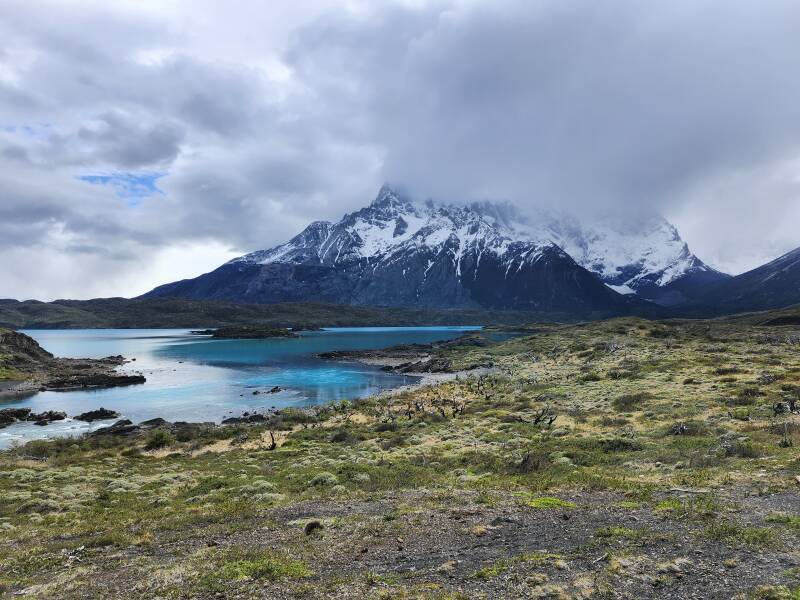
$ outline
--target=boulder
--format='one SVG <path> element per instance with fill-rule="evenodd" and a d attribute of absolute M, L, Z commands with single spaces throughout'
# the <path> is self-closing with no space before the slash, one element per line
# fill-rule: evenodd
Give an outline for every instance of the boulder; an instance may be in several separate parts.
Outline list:
<path fill-rule="evenodd" d="M 40 413 L 30 413 L 26 418 L 27 421 L 32 421 L 36 425 L 46 425 L 52 422 L 66 419 L 67 416 L 65 412 L 51 410 Z"/>
<path fill-rule="evenodd" d="M 56 378 L 46 383 L 46 389 L 62 390 L 67 389 L 94 388 L 103 388 L 142 384 L 146 382 L 146 378 L 141 375 L 94 374 L 88 374 L 86 375 L 74 375 L 62 378 Z"/>
<path fill-rule="evenodd" d="M 110 426 L 98 429 L 90 434 L 93 436 L 107 435 L 124 436 L 133 435 L 139 433 L 141 429 L 139 425 L 134 425 L 130 420 L 122 419 Z"/>
<path fill-rule="evenodd" d="M 258 413 L 254 413 L 246 416 L 238 417 L 230 417 L 223 420 L 222 423 L 223 425 L 265 422 L 268 419 L 262 414 Z"/>
<path fill-rule="evenodd" d="M 139 428 L 147 430 L 162 427 L 167 427 L 171 425 L 169 422 L 162 418 L 156 418 L 148 420 L 139 423 Z"/>
<path fill-rule="evenodd" d="M 0 428 L 3 428 L 16 422 L 22 420 L 26 420 L 31 412 L 31 409 L 23 408 L 10 408 L 6 409 L 0 410 Z"/>
<path fill-rule="evenodd" d="M 120 417 L 119 413 L 115 411 L 101 407 L 101 408 L 94 410 L 85 412 L 73 418 L 76 420 L 86 422 L 91 422 L 101 420 L 105 420 Z"/>

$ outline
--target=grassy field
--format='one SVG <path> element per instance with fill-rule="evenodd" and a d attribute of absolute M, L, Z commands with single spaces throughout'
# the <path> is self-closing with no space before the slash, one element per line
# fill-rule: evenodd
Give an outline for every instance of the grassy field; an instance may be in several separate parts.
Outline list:
<path fill-rule="evenodd" d="M 787 412 L 800 398 L 800 326 L 764 326 L 749 316 L 741 319 L 653 322 L 630 318 L 575 325 L 538 325 L 538 333 L 492 346 L 440 350 L 457 366 L 493 361 L 498 372 L 482 378 L 468 377 L 391 396 L 336 404 L 310 411 L 288 410 L 267 425 L 215 428 L 192 426 L 131 439 L 101 438 L 32 443 L 0 454 L 0 592 L 40 598 L 647 598 L 741 598 L 798 600 L 800 591 L 800 415 Z"/>

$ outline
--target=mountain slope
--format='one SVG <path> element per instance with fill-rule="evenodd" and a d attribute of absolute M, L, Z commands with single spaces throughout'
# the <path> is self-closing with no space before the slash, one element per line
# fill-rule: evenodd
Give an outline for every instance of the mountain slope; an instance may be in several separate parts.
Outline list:
<path fill-rule="evenodd" d="M 511 220 L 502 207 L 489 205 L 461 207 L 434 204 L 414 205 L 385 185 L 371 205 L 344 217 L 339 223 L 315 222 L 286 244 L 240 257 L 201 277 L 155 288 L 147 297 L 171 296 L 262 303 L 294 301 L 316 301 L 360 305 L 442 307 L 474 307 L 568 313 L 585 315 L 626 313 L 644 306 L 611 290 L 571 258 L 542 231 Z"/>
<path fill-rule="evenodd" d="M 630 294 L 664 305 L 675 305 L 698 297 L 709 287 L 731 277 L 706 265 L 691 252 L 674 227 L 661 217 L 653 215 L 636 219 L 601 217 L 585 223 L 566 213 L 539 211 L 531 217 L 522 215 L 514 206 L 507 203 L 475 202 L 467 207 L 440 206 L 430 203 L 417 208 L 385 185 L 372 205 L 346 217 L 339 223 L 316 222 L 291 241 L 275 248 L 247 255 L 235 262 L 277 263 L 338 264 L 357 258 L 373 259 L 382 255 L 401 256 L 420 245 L 421 234 L 446 236 L 448 230 L 464 243 L 455 257 L 457 264 L 464 250 L 483 238 L 501 254 L 504 244 L 514 241 L 534 243 L 538 247 L 556 245 L 577 262 L 619 293 Z M 430 240 L 423 238 L 422 245 L 430 245 Z"/>
<path fill-rule="evenodd" d="M 800 247 L 766 264 L 732 278 L 711 288 L 701 299 L 685 307 L 685 311 L 705 314 L 727 314 L 748 311 L 759 311 L 780 308 L 800 303 Z"/>
<path fill-rule="evenodd" d="M 681 238 L 676 228 L 660 216 L 650 215 L 637 218 L 617 219 L 599 216 L 587 224 L 565 214 L 553 216 L 545 213 L 538 217 L 539 221 L 547 223 L 549 237 L 581 265 L 596 274 L 605 283 L 620 293 L 631 294 L 667 306 L 681 303 L 701 295 L 708 287 L 729 279 L 729 275 L 719 272 L 705 264 L 689 250 L 688 246 Z"/>

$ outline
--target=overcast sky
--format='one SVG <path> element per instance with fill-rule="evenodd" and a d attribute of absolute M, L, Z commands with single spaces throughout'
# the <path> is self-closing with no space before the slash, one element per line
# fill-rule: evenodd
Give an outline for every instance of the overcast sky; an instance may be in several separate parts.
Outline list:
<path fill-rule="evenodd" d="M 656 210 L 675 223 L 697 256 L 726 272 L 739 273 L 800 245 L 800 5 L 793 0 L 673 0 L 669 2 L 541 0 L 441 1 L 226 0 L 88 1 L 3 0 L 0 13 L 0 297 L 51 299 L 140 294 L 159 284 L 208 271 L 236 255 L 281 243 L 314 219 L 334 219 L 371 201 L 383 180 L 402 184 L 418 196 L 454 201 L 491 198 L 589 213 L 595 209 Z"/>

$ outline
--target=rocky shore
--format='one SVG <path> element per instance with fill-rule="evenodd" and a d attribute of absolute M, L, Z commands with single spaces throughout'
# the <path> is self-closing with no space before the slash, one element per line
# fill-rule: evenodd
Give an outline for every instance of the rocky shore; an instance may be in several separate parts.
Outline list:
<path fill-rule="evenodd" d="M 0 329 L 0 399 L 41 391 L 61 391 L 91 388 L 103 388 L 139 384 L 146 382 L 145 376 L 137 373 L 131 374 L 118 373 L 117 368 L 128 362 L 120 355 L 97 359 L 79 359 L 59 358 L 46 351 L 31 337 L 15 331 Z"/>
<path fill-rule="evenodd" d="M 92 437 L 108 436 L 125 437 L 141 435 L 155 429 L 161 429 L 174 435 L 191 433 L 201 429 L 207 432 L 235 425 L 267 425 L 281 419 L 281 410 L 276 409 L 263 412 L 245 412 L 240 416 L 229 416 L 219 423 L 209 422 L 187 422 L 181 421 L 171 422 L 159 417 L 143 421 L 137 424 L 128 419 L 120 418 L 120 413 L 103 407 L 71 417 L 72 420 L 88 423 L 118 419 L 112 424 L 96 429 L 85 435 Z M 29 423 L 42 426 L 58 421 L 63 421 L 69 418 L 65 412 L 52 410 L 36 413 L 29 408 L 9 408 L 0 410 L 0 430 L 16 423 Z M 295 412 L 306 412 L 301 409 L 291 409 Z"/>
<path fill-rule="evenodd" d="M 112 423 L 85 433 L 85 437 L 96 438 L 105 436 L 120 437 L 135 437 L 144 435 L 154 430 L 161 430 L 177 437 L 190 438 L 202 433 L 206 435 L 223 431 L 232 426 L 274 426 L 284 421 L 288 415 L 301 421 L 313 418 L 314 409 L 274 409 L 261 412 L 245 412 L 240 416 L 228 416 L 219 423 L 211 422 L 194 422 L 178 421 L 172 422 L 159 417 L 137 423 L 133 423 L 130 419 L 120 418 L 120 413 L 105 408 L 101 408 L 71 417 L 72 420 L 88 423 L 118 419 Z M 36 414 L 29 408 L 0 409 L 0 430 L 16 423 L 29 423 L 42 426 L 58 421 L 63 421 L 69 418 L 65 412 L 51 410 Z"/>
<path fill-rule="evenodd" d="M 468 365 L 464 368 L 455 368 L 452 361 L 437 355 L 437 351 L 455 347 L 486 347 L 493 343 L 480 335 L 468 334 L 452 340 L 422 344 L 411 344 L 399 345 L 383 349 L 367 350 L 350 350 L 326 352 L 317 355 L 322 359 L 361 363 L 380 367 L 385 371 L 404 374 L 418 375 L 435 374 L 449 374 L 454 375 L 481 369 L 491 369 L 494 365 L 490 362 L 481 362 Z"/>

